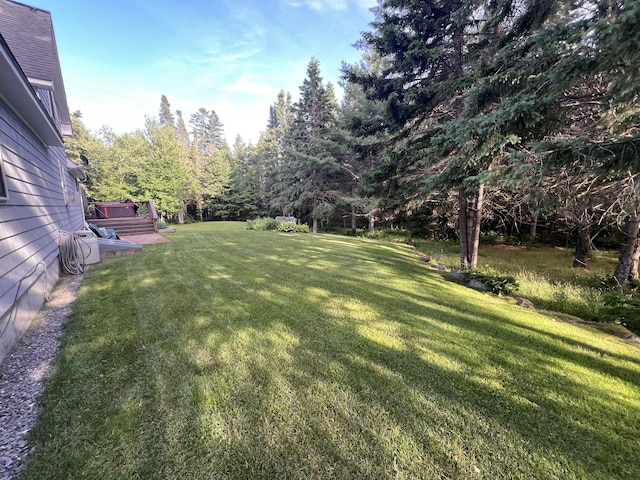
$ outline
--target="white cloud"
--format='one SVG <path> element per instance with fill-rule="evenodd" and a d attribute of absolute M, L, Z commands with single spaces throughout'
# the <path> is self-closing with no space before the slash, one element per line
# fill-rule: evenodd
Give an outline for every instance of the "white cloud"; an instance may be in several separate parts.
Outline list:
<path fill-rule="evenodd" d="M 356 3 L 358 7 L 363 8 L 368 10 L 378 5 L 378 0 L 356 0 Z"/>
<path fill-rule="evenodd" d="M 241 93 L 256 96 L 271 97 L 275 101 L 279 88 L 273 86 L 273 85 L 254 79 L 252 75 L 244 75 L 228 83 L 224 83 L 222 86 L 223 89 L 230 92 Z"/>
<path fill-rule="evenodd" d="M 239 60 L 243 60 L 254 56 L 258 54 L 260 50 L 256 48 L 250 50 L 242 51 L 219 57 L 216 60 L 223 62 L 231 62 Z"/>
<path fill-rule="evenodd" d="M 288 2 L 289 6 L 296 7 L 306 6 L 314 10 L 318 11 L 329 10 L 333 10 L 342 11 L 347 9 L 347 0 L 293 0 Z"/>

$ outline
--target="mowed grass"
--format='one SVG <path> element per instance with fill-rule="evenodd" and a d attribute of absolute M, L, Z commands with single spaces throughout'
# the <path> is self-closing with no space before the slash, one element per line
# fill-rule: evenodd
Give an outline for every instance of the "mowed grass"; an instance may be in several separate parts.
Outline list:
<path fill-rule="evenodd" d="M 499 299 L 446 281 L 420 262 L 408 246 L 338 236 L 245 231 L 240 223 L 210 223 L 180 227 L 167 244 L 147 245 L 140 254 L 104 260 L 87 272 L 66 328 L 62 349 L 46 387 L 39 421 L 32 435 L 35 446 L 21 479 L 148 479 L 342 479 L 541 478 L 640 479 L 640 349 L 615 337 L 554 320 Z"/>

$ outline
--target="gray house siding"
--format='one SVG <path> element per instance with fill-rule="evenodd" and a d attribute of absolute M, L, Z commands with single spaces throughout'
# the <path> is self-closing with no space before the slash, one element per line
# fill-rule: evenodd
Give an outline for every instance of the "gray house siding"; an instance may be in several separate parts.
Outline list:
<path fill-rule="evenodd" d="M 6 178 L 7 199 L 0 201 L 0 361 L 24 333 L 58 279 L 60 275 L 58 238 L 61 230 L 70 232 L 80 230 L 84 222 L 82 205 L 77 202 L 80 197 L 77 183 L 67 170 L 67 160 L 63 147 L 44 145 L 0 98 L 0 146 L 2 158 L 2 170 Z"/>

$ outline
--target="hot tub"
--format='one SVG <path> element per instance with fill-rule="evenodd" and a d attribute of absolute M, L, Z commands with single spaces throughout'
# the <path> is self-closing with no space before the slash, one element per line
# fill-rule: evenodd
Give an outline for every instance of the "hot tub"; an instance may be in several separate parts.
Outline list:
<path fill-rule="evenodd" d="M 136 216 L 136 207 L 134 203 L 130 202 L 97 202 L 92 205 L 94 205 L 96 218 L 100 219 L 123 218 L 130 218 Z"/>

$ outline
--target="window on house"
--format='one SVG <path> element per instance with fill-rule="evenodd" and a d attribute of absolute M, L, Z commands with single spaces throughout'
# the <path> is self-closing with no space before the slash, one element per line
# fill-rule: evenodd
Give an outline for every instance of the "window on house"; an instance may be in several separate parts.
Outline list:
<path fill-rule="evenodd" d="M 4 156 L 2 147 L 0 147 L 0 201 L 7 200 L 8 196 L 6 177 L 5 175 Z"/>
<path fill-rule="evenodd" d="M 60 177 L 61 188 L 65 199 L 65 204 L 66 204 L 70 203 L 67 189 L 66 180 L 66 175 L 65 168 L 62 162 L 58 160 L 58 165 L 59 169 Z"/>

